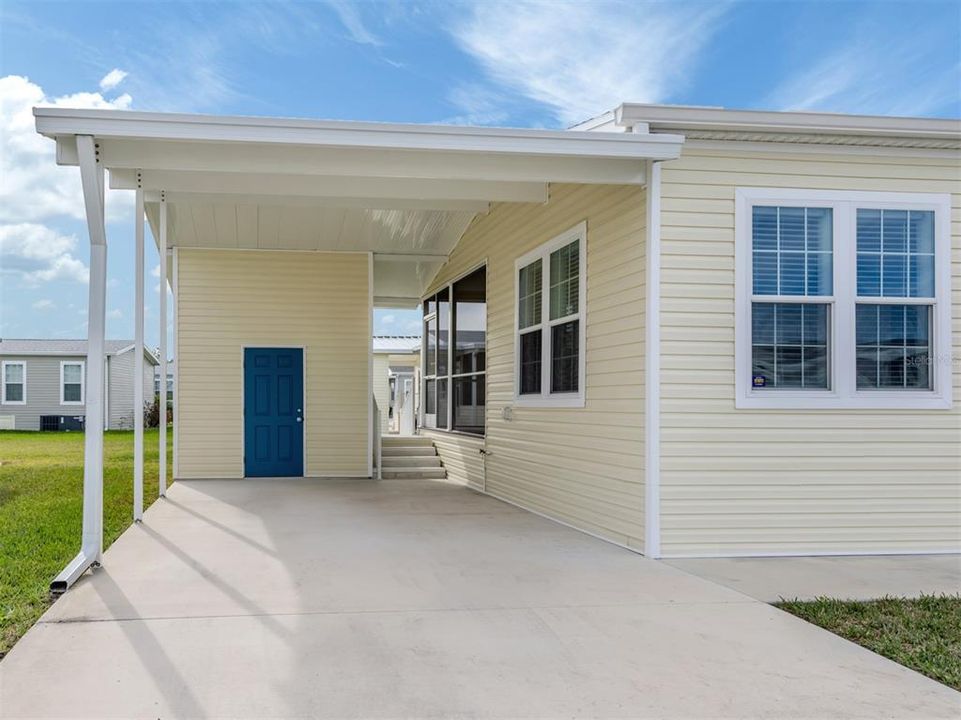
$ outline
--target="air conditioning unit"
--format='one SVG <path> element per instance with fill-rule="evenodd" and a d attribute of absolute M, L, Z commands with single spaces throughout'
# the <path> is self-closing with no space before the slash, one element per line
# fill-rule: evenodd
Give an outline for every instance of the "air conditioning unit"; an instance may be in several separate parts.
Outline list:
<path fill-rule="evenodd" d="M 40 431 L 83 431 L 85 426 L 85 416 L 67 416 L 45 415 L 40 417 Z"/>

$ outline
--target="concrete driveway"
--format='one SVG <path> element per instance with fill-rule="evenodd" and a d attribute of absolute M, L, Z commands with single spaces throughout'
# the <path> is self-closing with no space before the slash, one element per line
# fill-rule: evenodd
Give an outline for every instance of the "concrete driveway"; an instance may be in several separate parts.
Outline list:
<path fill-rule="evenodd" d="M 147 512 L 145 523 L 126 532 L 107 553 L 104 566 L 60 599 L 0 665 L 0 713 L 5 717 L 647 717 L 958 717 L 961 694 L 744 595 L 451 484 L 433 481 L 326 481 L 292 480 L 180 482 Z"/>

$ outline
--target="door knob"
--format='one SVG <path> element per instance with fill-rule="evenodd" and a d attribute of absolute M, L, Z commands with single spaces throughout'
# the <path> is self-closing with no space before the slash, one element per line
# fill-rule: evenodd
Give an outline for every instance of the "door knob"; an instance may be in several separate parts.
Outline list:
<path fill-rule="evenodd" d="M 297 417 L 295 422 L 302 423 L 303 419 L 301 417 Z"/>

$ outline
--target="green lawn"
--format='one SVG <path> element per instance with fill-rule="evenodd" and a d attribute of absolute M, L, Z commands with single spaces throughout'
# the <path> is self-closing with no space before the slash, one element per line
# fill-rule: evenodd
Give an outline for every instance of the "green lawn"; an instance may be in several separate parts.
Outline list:
<path fill-rule="evenodd" d="M 916 599 L 886 598 L 865 602 L 824 599 L 809 602 L 786 601 L 775 604 L 780 608 L 956 689 L 961 691 L 961 595 L 941 596 L 924 596 Z"/>
<path fill-rule="evenodd" d="M 0 658 L 4 655 L 49 606 L 48 584 L 79 550 L 81 526 L 83 461 L 83 434 L 1 431 L 0 436 L 0 614 Z M 133 433 L 129 431 L 112 431 L 105 434 L 104 543 L 108 546 L 132 523 L 133 481 Z M 145 430 L 144 502 L 147 507 L 158 496 L 158 430 Z M 168 432 L 168 478 L 172 469 L 172 435 Z"/>

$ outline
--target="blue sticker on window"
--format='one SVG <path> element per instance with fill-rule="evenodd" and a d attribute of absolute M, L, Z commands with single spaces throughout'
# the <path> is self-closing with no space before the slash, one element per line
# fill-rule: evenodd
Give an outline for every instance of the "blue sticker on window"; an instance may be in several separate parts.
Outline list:
<path fill-rule="evenodd" d="M 766 377 L 762 375 L 754 375 L 753 378 L 752 383 L 754 387 L 766 387 Z"/>

